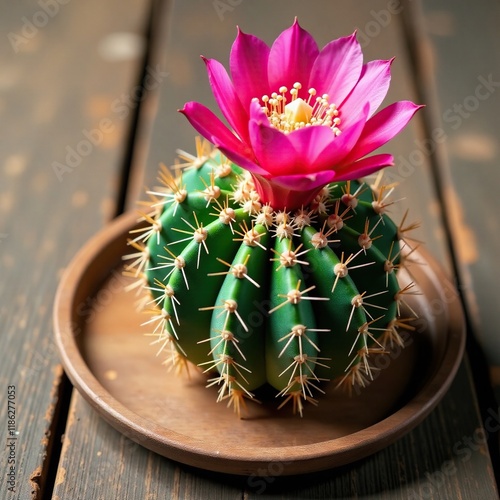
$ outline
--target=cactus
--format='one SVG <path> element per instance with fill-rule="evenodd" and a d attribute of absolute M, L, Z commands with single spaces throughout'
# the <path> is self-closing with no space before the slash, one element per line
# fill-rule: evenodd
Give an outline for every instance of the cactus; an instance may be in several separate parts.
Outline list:
<path fill-rule="evenodd" d="M 193 363 L 208 374 L 208 387 L 216 386 L 218 401 L 227 400 L 239 414 L 247 399 L 255 399 L 258 388 L 271 385 L 281 399 L 280 408 L 288 403 L 302 416 L 304 402 L 318 403 L 317 394 L 325 392 L 326 380 L 349 390 L 367 385 L 374 377 L 373 357 L 403 343 L 398 328 L 411 329 L 408 318 L 401 317 L 406 294 L 412 294 L 412 284 L 399 288 L 397 273 L 403 262 L 401 236 L 414 226 L 398 226 L 386 215 L 393 186 L 380 186 L 380 176 L 373 187 L 358 179 L 395 164 L 391 154 L 371 154 L 399 133 L 421 107 L 409 101 L 397 101 L 377 111 L 389 88 L 391 60 L 363 62 L 363 54 L 355 34 L 334 40 L 320 50 L 313 37 L 294 20 L 293 25 L 281 33 L 271 47 L 255 36 L 239 31 L 230 52 L 230 75 L 217 60 L 204 58 L 212 93 L 229 127 L 202 103 L 189 102 L 180 110 L 199 134 L 216 147 L 212 150 L 206 142 L 198 141 L 195 157 L 183 152 L 175 176 L 165 167 L 160 172 L 161 188 L 149 192 L 153 208 L 140 216 L 148 223 L 133 230 L 129 243 L 136 250 L 128 256 L 127 273 L 138 276 L 151 296 L 143 301 L 153 314 L 145 323 L 161 349 L 170 348 L 170 362 L 179 371 Z"/>
<path fill-rule="evenodd" d="M 255 391 L 266 385 L 272 386 L 280 399 L 279 408 L 291 401 L 294 411 L 302 415 L 305 401 L 316 405 L 327 381 L 334 380 L 336 387 L 352 388 L 365 386 L 375 377 L 371 357 L 386 352 L 396 344 L 402 345 L 399 328 L 411 329 L 408 318 L 401 318 L 401 305 L 412 286 L 400 288 L 396 274 L 402 263 L 402 234 L 407 228 L 397 226 L 386 214 L 393 186 L 371 186 L 359 180 L 331 183 L 322 188 L 310 204 L 291 211 L 277 210 L 261 202 L 250 175 L 204 142 L 198 141 L 196 157 L 180 152 L 185 164 L 175 166 L 173 175 L 165 166 L 160 171 L 161 187 L 151 191 L 151 208 L 141 213 L 143 224 L 131 232 L 129 243 L 135 250 L 127 258 L 127 272 L 140 278 L 148 294 L 142 303 L 152 316 L 145 323 L 169 361 L 178 370 L 189 367 L 189 361 L 208 374 L 207 387 L 217 387 L 216 401 L 226 400 L 239 414 L 247 399 L 255 399 Z"/>

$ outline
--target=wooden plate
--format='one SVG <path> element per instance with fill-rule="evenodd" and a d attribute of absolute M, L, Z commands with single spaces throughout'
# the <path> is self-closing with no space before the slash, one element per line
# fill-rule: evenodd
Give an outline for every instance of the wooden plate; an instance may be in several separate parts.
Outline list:
<path fill-rule="evenodd" d="M 133 292 L 124 292 L 124 286 L 130 283 L 121 273 L 123 255 L 129 252 L 126 242 L 128 232 L 135 224 L 136 214 L 125 214 L 97 234 L 75 257 L 63 276 L 55 301 L 55 336 L 65 370 L 76 388 L 107 422 L 134 441 L 168 458 L 204 469 L 235 474 L 277 475 L 307 473 L 346 464 L 367 456 L 389 445 L 422 421 L 437 404 L 449 387 L 461 361 L 465 342 L 464 318 L 457 294 L 432 258 L 423 252 L 415 256 L 419 263 L 411 266 L 412 276 L 400 276 L 403 281 L 417 283 L 422 294 L 409 296 L 410 306 L 420 315 L 404 349 L 396 349 L 391 355 L 376 359 L 374 364 L 380 368 L 371 387 L 351 397 L 327 387 L 327 396 L 321 396 L 318 408 L 307 404 L 303 418 L 293 415 L 290 408 L 276 410 L 276 401 L 260 404 L 248 403 L 248 413 L 241 421 L 222 403 L 216 403 L 216 388 L 205 389 L 205 376 L 192 369 L 190 379 L 173 375 L 162 363 L 163 359 L 155 356 L 158 346 L 153 346 L 140 325 L 145 318 L 133 308 L 137 298 Z"/>

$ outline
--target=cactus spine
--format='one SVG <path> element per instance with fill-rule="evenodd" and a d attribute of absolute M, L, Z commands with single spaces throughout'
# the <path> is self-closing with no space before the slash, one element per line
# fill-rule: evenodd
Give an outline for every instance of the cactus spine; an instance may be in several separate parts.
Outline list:
<path fill-rule="evenodd" d="M 239 414 L 245 398 L 252 399 L 257 388 L 270 384 L 281 398 L 280 407 L 291 401 L 294 411 L 302 415 L 304 401 L 318 404 L 317 393 L 323 393 L 325 381 L 336 380 L 336 385 L 349 389 L 367 384 L 375 377 L 371 357 L 388 351 L 395 343 L 402 344 L 398 328 L 412 329 L 407 318 L 400 318 L 400 306 L 409 287 L 400 289 L 396 272 L 402 264 L 401 239 L 404 228 L 398 226 L 385 214 L 392 187 L 382 186 L 374 190 L 359 180 L 326 185 L 310 205 L 293 212 L 275 211 L 268 205 L 262 205 L 249 175 L 198 140 L 196 157 L 181 153 L 187 164 L 178 166 L 175 178 L 166 167 L 160 171 L 161 188 L 150 192 L 152 209 L 142 214 L 143 225 L 131 232 L 129 243 L 136 251 L 127 256 L 127 273 L 138 277 L 150 296 L 143 301 L 152 318 L 145 322 L 161 349 L 169 352 L 168 358 L 178 370 L 192 362 L 208 374 L 208 386 L 218 387 L 217 401 L 227 400 Z"/>

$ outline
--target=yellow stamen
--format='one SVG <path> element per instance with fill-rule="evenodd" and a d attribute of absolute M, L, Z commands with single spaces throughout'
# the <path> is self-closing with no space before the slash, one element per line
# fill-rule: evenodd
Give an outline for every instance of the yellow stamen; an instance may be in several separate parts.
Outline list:
<path fill-rule="evenodd" d="M 262 108 L 268 118 L 271 125 L 286 134 L 305 127 L 314 126 L 328 126 L 337 137 L 341 132 L 339 126 L 341 123 L 339 116 L 339 111 L 334 103 L 331 103 L 328 94 L 315 97 L 317 93 L 316 89 L 312 88 L 308 89 L 307 94 L 307 99 L 302 99 L 299 95 L 302 89 L 300 82 L 295 82 L 292 89 L 288 90 L 287 86 L 280 86 L 279 92 L 273 92 L 270 96 L 266 95 L 262 96 L 260 100 L 254 99 L 262 104 Z"/>

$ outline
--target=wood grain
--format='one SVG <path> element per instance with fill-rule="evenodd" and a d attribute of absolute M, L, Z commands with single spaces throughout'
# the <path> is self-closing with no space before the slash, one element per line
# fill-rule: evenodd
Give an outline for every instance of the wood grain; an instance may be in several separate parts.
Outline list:
<path fill-rule="evenodd" d="M 440 128 L 444 131 L 444 140 L 435 146 L 445 205 L 460 273 L 462 288 L 475 334 L 483 346 L 487 357 L 492 366 L 500 366 L 500 347 L 493 314 L 496 309 L 500 278 L 500 267 L 496 264 L 500 243 L 500 224 L 497 215 L 500 205 L 496 191 L 499 181 L 500 150 L 496 128 L 500 109 L 500 39 L 497 34 L 500 20 L 500 7 L 496 1 L 483 0 L 470 9 L 466 5 L 444 0 L 436 2 L 423 1 L 421 10 L 415 9 L 416 26 L 419 42 L 415 46 L 420 62 L 420 78 L 428 83 L 423 90 L 433 107 L 431 126 L 435 129 Z"/>
<path fill-rule="evenodd" d="M 440 406 L 414 431 L 384 451 L 351 465 L 322 472 L 292 477 L 277 477 L 235 476 L 205 471 L 173 462 L 147 450 L 116 431 L 108 424 L 84 401 L 78 396 L 78 416 L 76 416 L 76 401 L 73 400 L 66 433 L 72 438 L 65 441 L 67 448 L 62 452 L 66 462 L 60 467 L 57 491 L 60 499 L 71 498 L 106 500 L 117 492 L 131 499 L 154 498 L 168 498 L 174 500 L 234 500 L 244 498 L 249 500 L 278 498 L 283 499 L 379 498 L 385 500 L 429 498 L 452 500 L 459 498 L 476 498 L 479 491 L 482 499 L 491 500 L 498 498 L 483 447 L 456 455 L 452 449 L 467 450 L 466 439 L 472 439 L 477 426 L 477 416 L 474 410 L 463 411 L 464 394 L 472 390 L 466 368 L 462 366 L 453 385 Z M 455 412 L 459 417 L 450 418 L 450 411 Z"/>
<path fill-rule="evenodd" d="M 128 91 L 136 76 L 137 56 L 111 60 L 112 50 L 104 59 L 103 47 L 112 43 L 115 32 L 141 32 L 144 4 L 137 1 L 114 2 L 56 3 L 60 8 L 50 16 L 41 8 L 40 1 L 13 2 L 0 16 L 2 67 L 0 79 L 1 96 L 2 144 L 0 151 L 0 271 L 2 281 L 0 307 L 1 353 L 0 371 L 2 408 L 6 409 L 7 385 L 16 385 L 17 404 L 16 493 L 8 493 L 6 482 L 6 453 L 0 453 L 0 490 L 3 498 L 42 498 L 45 492 L 51 458 L 50 453 L 57 431 L 55 427 L 61 396 L 62 371 L 52 337 L 51 307 L 61 271 L 84 241 L 113 214 L 117 185 L 123 160 L 121 147 L 127 130 L 127 122 L 114 115 L 110 107 L 113 100 Z M 86 149 L 85 131 L 92 133 L 106 117 L 113 127 L 108 127 L 100 140 L 96 131 L 96 145 Z M 67 147 L 87 153 L 80 161 L 74 156 L 72 166 L 62 170 L 54 169 L 54 162 L 66 164 Z M 136 51 L 130 38 L 130 54 Z"/>
<path fill-rule="evenodd" d="M 432 113 L 428 113 L 428 129 L 442 131 L 442 140 L 432 144 L 436 179 L 442 197 L 451 250 L 454 254 L 458 284 L 470 323 L 469 349 L 484 421 L 489 418 L 488 412 L 497 407 L 500 400 L 500 344 L 495 326 L 495 313 L 499 288 L 499 269 L 496 260 L 500 246 L 499 227 L 497 213 L 500 206 L 495 191 L 500 178 L 498 167 L 500 152 L 495 126 L 500 108 L 498 89 L 500 85 L 499 58 L 500 41 L 497 28 L 500 17 L 499 3 L 486 0 L 476 3 L 473 9 L 444 0 L 434 2 L 412 3 L 409 9 L 413 34 L 412 48 L 421 92 L 432 106 Z M 500 475 L 500 437 L 497 432 L 490 433 L 488 442 L 496 472 L 497 482 Z"/>
<path fill-rule="evenodd" d="M 467 371 L 464 365 L 441 405 L 415 430 L 384 451 L 350 466 L 309 475 L 292 478 L 282 477 L 272 481 L 261 478 L 251 478 L 247 484 L 248 500 L 279 498 L 285 499 L 322 498 L 374 498 L 385 500 L 427 499 L 452 500 L 459 498 L 482 498 L 493 500 L 498 497 L 491 475 L 491 471 L 475 452 L 456 454 L 453 449 L 468 450 L 463 442 L 472 437 L 476 424 L 477 417 L 473 411 L 461 412 L 461 418 L 450 418 L 450 409 L 457 411 L 463 407 L 463 392 L 469 385 Z M 449 424 L 443 427 L 443 421 Z"/>

